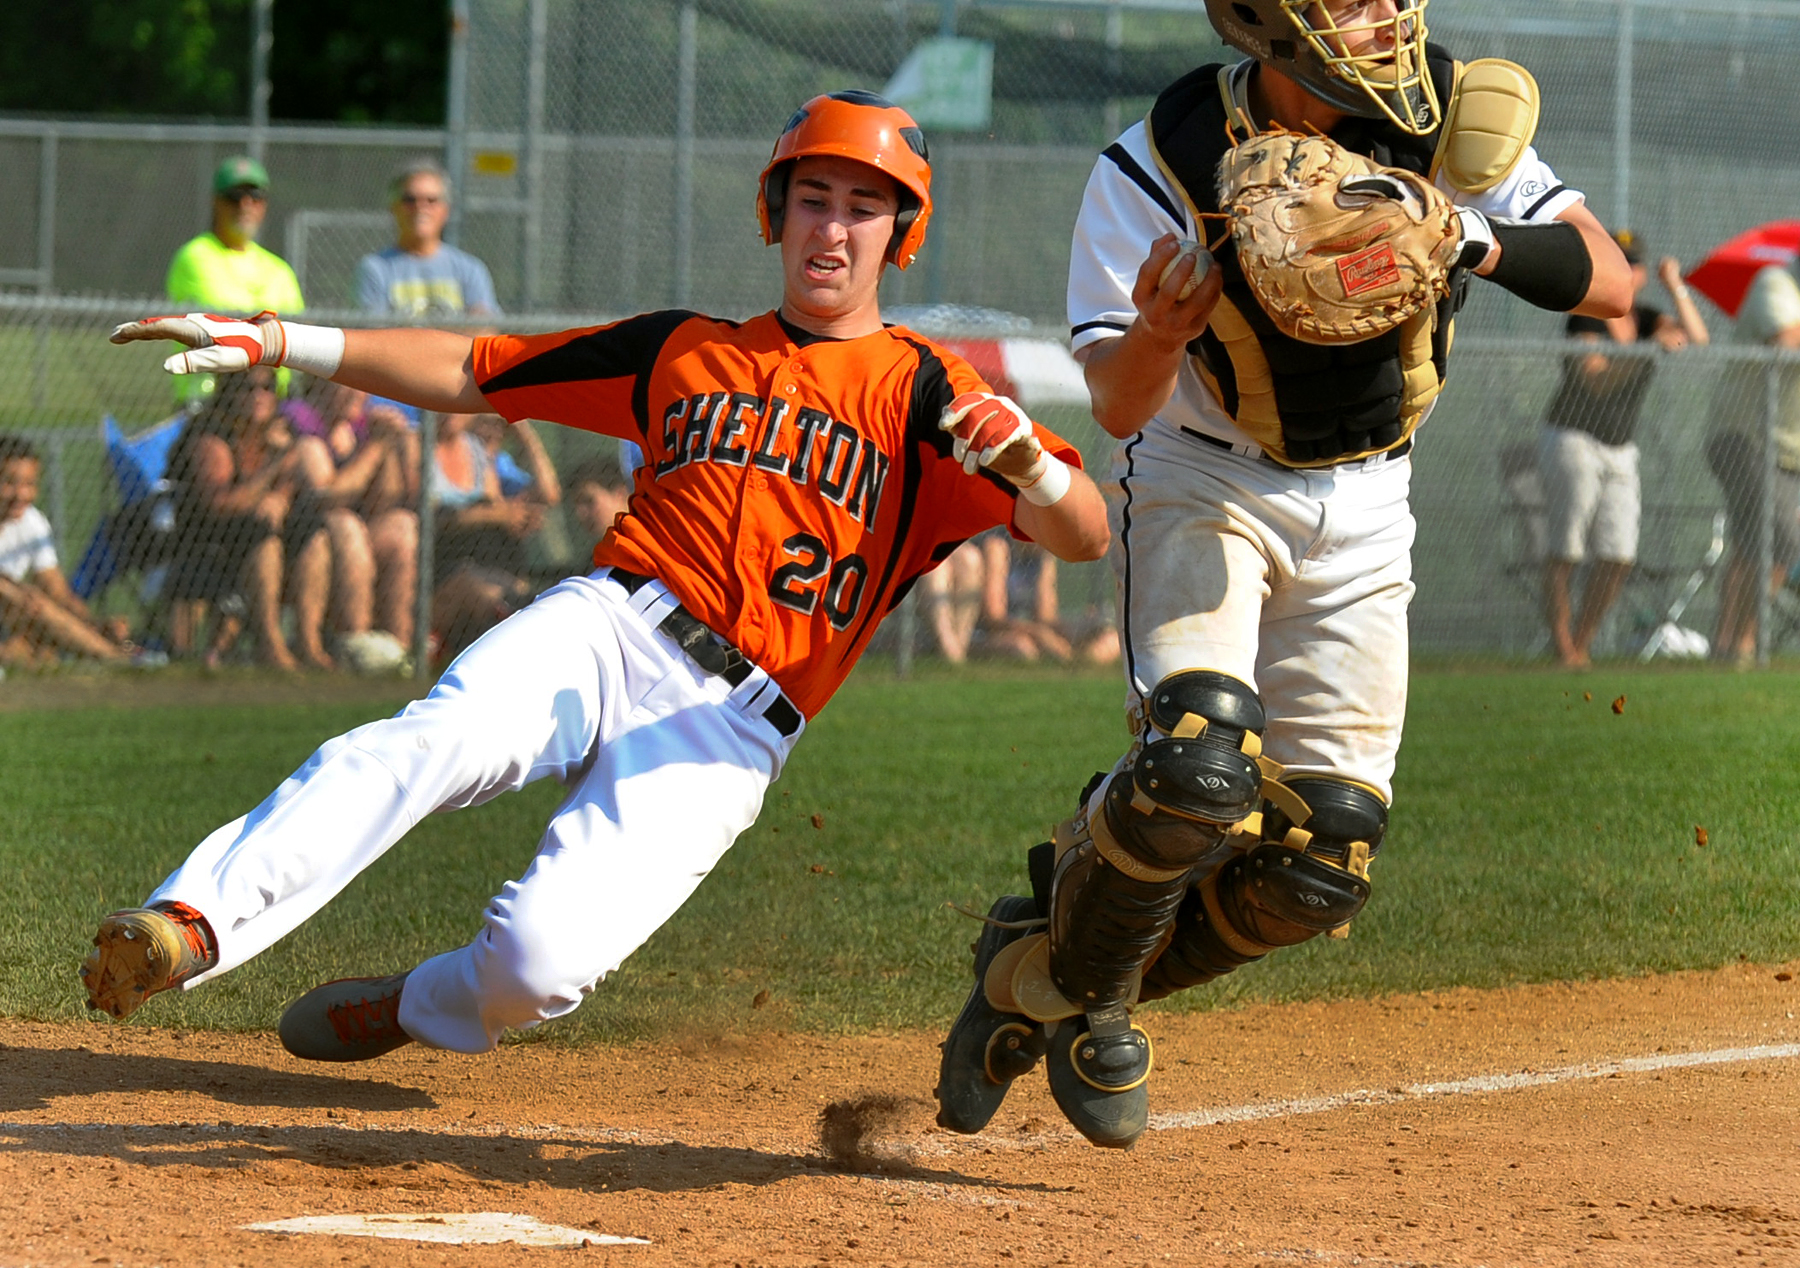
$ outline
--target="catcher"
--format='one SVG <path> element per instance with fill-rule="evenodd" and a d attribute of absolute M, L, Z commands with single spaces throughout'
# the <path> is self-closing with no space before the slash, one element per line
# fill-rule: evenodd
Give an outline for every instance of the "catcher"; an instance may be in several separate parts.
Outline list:
<path fill-rule="evenodd" d="M 1029 854 L 1030 895 L 999 898 L 975 947 L 975 985 L 944 1046 L 938 1123 L 957 1132 L 981 1131 L 1015 1079 L 1044 1058 L 1052 1091 L 1070 1121 L 1095 1144 L 1129 1148 L 1146 1127 L 1152 1046 L 1130 1010 L 1324 933 L 1342 935 L 1369 898 L 1372 861 L 1383 843 L 1407 688 L 1410 573 L 1409 451 L 1446 377 L 1453 321 L 1473 273 L 1544 309 L 1610 318 L 1630 309 L 1630 269 L 1597 220 L 1533 150 L 1538 88 L 1523 68 L 1493 59 L 1462 63 L 1425 41 L 1424 0 L 1206 0 L 1213 26 L 1249 59 L 1198 68 L 1175 83 L 1096 162 L 1075 230 L 1068 292 L 1073 341 L 1100 425 L 1120 439 L 1110 502 L 1134 744 L 1083 792 L 1073 816 Z"/>

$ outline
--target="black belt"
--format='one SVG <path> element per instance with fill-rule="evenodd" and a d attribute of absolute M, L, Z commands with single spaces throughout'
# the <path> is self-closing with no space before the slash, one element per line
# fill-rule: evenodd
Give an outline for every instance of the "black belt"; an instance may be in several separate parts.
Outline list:
<path fill-rule="evenodd" d="M 1219 449 L 1235 452 L 1237 446 L 1232 442 L 1182 425 L 1180 431 Z M 1346 460 L 1346 462 L 1360 462 L 1372 457 L 1381 456 L 1390 459 L 1396 459 L 1410 452 L 1413 442 L 1410 437 L 1391 449 L 1368 455 L 1364 458 Z M 1345 465 L 1340 463 L 1331 463 L 1321 467 L 1287 468 L 1297 470 L 1316 470 L 1335 465 Z M 1287 467 L 1286 463 L 1276 463 L 1276 465 Z M 1269 458 L 1272 463 L 1276 460 Z"/>
<path fill-rule="evenodd" d="M 700 668 L 723 679 L 733 687 L 741 685 L 750 675 L 754 666 L 734 644 L 701 621 L 678 603 L 658 623 L 657 628 L 671 637 Z M 795 735 L 803 719 L 796 707 L 778 690 L 774 699 L 763 711 L 764 718 L 784 737 Z M 632 595 L 654 579 L 613 566 L 609 575 Z"/>

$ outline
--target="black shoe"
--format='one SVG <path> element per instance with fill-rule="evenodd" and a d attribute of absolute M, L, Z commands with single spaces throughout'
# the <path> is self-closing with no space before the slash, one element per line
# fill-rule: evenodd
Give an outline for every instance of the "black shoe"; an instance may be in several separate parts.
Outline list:
<path fill-rule="evenodd" d="M 1096 1040 L 1086 1019 L 1080 1016 L 1062 1021 L 1049 1039 L 1047 1068 L 1053 1098 L 1070 1122 L 1091 1142 L 1101 1147 L 1131 1149 L 1148 1125 L 1147 1081 L 1152 1061 L 1149 1037 L 1137 1026 Z"/>
<path fill-rule="evenodd" d="M 1025 1015 L 997 1010 L 987 999 L 983 982 L 989 966 L 1002 949 L 1033 930 L 1026 928 L 1006 928 L 987 923 L 975 945 L 973 989 L 942 1047 L 943 1055 L 936 1095 L 939 1102 L 938 1125 L 961 1134 L 974 1134 L 985 1128 L 1001 1105 L 1011 1081 L 1032 1068 L 1045 1051 L 1043 1027 Z M 989 919 L 1010 924 L 1040 919 L 1035 902 L 1029 897 L 1003 896 L 992 905 Z"/>

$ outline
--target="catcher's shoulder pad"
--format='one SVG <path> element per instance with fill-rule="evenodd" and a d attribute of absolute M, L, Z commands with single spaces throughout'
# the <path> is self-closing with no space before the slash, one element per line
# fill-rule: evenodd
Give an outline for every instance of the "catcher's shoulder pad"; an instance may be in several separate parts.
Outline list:
<path fill-rule="evenodd" d="M 1541 110 L 1538 83 L 1524 67 L 1500 58 L 1477 59 L 1461 67 L 1447 109 L 1430 172 L 1434 179 L 1440 172 L 1454 189 L 1467 193 L 1482 193 L 1499 183 L 1513 168 L 1533 138 Z"/>

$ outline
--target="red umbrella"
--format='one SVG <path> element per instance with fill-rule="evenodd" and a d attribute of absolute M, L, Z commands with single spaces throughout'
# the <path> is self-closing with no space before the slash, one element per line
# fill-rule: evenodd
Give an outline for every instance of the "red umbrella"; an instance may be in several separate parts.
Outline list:
<path fill-rule="evenodd" d="M 1729 315 L 1735 318 L 1756 273 L 1769 265 L 1787 265 L 1800 255 L 1800 219 L 1769 222 L 1732 238 L 1713 250 L 1703 261 L 1686 275 L 1686 280 Z"/>

